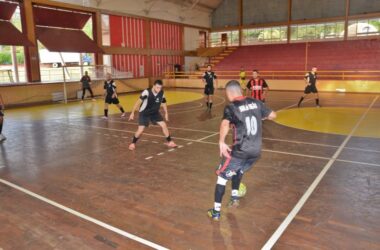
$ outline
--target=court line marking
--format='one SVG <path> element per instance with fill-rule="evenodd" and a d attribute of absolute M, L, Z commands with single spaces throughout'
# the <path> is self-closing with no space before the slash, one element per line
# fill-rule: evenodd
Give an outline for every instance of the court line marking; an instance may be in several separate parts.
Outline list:
<path fill-rule="evenodd" d="M 323 168 L 319 175 L 316 178 L 309 187 L 298 202 L 285 219 L 276 230 L 273 234 L 268 240 L 262 248 L 262 250 L 268 250 L 272 249 L 289 225 L 307 201 L 325 175 L 339 156 L 343 150 L 345 146 L 349 141 L 356 131 L 371 109 L 379 97 L 380 96 L 376 96 L 373 100 L 370 105 L 360 118 L 352 129 L 349 135 L 345 139 L 329 161 Z"/>
<path fill-rule="evenodd" d="M 282 151 L 266 149 L 262 149 L 262 152 L 268 152 L 281 154 L 297 156 L 310 158 L 326 160 L 330 160 L 334 158 L 329 157 L 310 155 L 295 153 Z M 102 127 L 94 126 L 79 124 L 73 124 L 67 123 L 68 126 L 72 126 L 76 128 L 81 127 L 88 127 L 98 129 L 108 130 L 121 132 L 126 133 L 135 133 L 135 131 L 131 131 L 115 129 Z M 190 142 L 195 143 L 193 142 L 212 145 L 218 145 L 218 143 L 205 141 L 201 141 L 194 139 L 183 138 L 177 137 L 173 137 L 171 138 Z M 367 162 L 352 161 L 340 159 L 336 159 L 336 161 L 340 161 L 344 162 L 373 166 L 379 166 L 380 168 L 380 164 L 366 163 Z M 155 137 L 165 138 L 164 136 L 160 135 L 145 133 L 143 135 Z"/>
<path fill-rule="evenodd" d="M 326 147 L 339 148 L 339 146 L 338 145 L 334 145 L 322 143 L 306 142 L 295 140 L 279 139 L 266 137 L 262 137 L 263 140 L 274 141 L 284 142 L 296 144 L 314 145 L 317 146 Z M 170 129 L 176 130 L 189 131 L 207 133 L 216 133 L 216 131 L 204 130 L 193 129 L 174 127 L 167 127 Z M 345 147 L 345 149 L 367 152 L 380 153 L 380 151 L 378 150 L 365 149 L 353 147 Z M 113 121 L 109 121 L 107 122 L 116 123 L 123 123 L 133 125 L 139 125 L 136 123 L 131 122 Z M 155 127 L 159 128 L 159 126 L 154 125 L 151 127 Z"/>
<path fill-rule="evenodd" d="M 0 178 L 0 183 L 10 187 L 19 191 L 48 204 L 71 214 L 84 220 L 90 222 L 108 230 L 125 237 L 157 250 L 168 250 L 168 248 L 162 246 L 142 238 L 132 234 L 120 229 L 101 221 L 89 216 L 70 208 L 60 204 L 54 201 L 37 194 L 29 190 L 10 182 Z"/>
<path fill-rule="evenodd" d="M 202 141 L 208 138 L 215 136 L 219 134 L 219 132 L 214 133 L 212 134 L 199 139 L 198 140 L 198 141 Z"/>

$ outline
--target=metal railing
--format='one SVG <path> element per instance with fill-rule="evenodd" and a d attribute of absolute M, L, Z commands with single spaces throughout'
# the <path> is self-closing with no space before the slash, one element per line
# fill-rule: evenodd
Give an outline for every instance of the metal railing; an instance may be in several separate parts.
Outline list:
<path fill-rule="evenodd" d="M 114 78 L 132 78 L 134 77 L 132 72 L 127 72 L 118 70 L 110 66 L 101 65 L 97 65 L 87 66 L 83 65 L 81 66 L 65 66 L 56 68 L 46 67 L 41 67 L 40 69 L 41 83 L 47 83 L 64 82 L 62 81 L 70 82 L 79 81 L 84 74 L 85 71 L 87 71 L 89 75 L 93 80 L 97 80 L 104 79 L 107 73 L 111 73 Z M 6 85 L 21 84 L 26 83 L 25 77 L 21 77 L 19 82 L 15 82 L 14 73 L 12 69 L 0 69 L 0 84 Z M 25 76 L 25 68 L 19 70 L 19 76 Z"/>
<path fill-rule="evenodd" d="M 349 71 L 350 70 L 342 71 L 336 71 L 332 70 L 330 71 L 318 71 L 318 78 L 325 80 L 380 80 L 380 71 L 371 70 Z M 303 79 L 305 75 L 306 71 L 260 71 L 260 76 L 267 79 L 285 79 L 283 80 L 292 79 Z M 202 71 L 192 71 L 190 72 L 165 72 L 164 76 L 167 79 L 200 79 L 204 72 Z M 215 72 L 219 79 L 239 79 L 240 71 L 215 71 Z M 246 78 L 251 78 L 250 72 L 246 71 Z"/>

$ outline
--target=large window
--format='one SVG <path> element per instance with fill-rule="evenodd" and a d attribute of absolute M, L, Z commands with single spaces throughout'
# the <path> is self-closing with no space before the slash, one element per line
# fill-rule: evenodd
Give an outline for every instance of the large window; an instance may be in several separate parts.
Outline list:
<path fill-rule="evenodd" d="M 101 17 L 102 40 L 103 46 L 109 46 L 111 45 L 110 38 L 110 20 L 109 15 L 102 14 Z"/>
<path fill-rule="evenodd" d="M 278 27 L 261 28 L 247 29 L 243 29 L 242 31 L 243 33 L 242 44 L 245 45 L 259 44 L 266 43 L 275 43 L 286 42 L 287 40 L 287 26 L 282 26 Z"/>
<path fill-rule="evenodd" d="M 22 82 L 26 82 L 25 58 L 24 55 L 24 47 L 20 46 L 4 46 L 0 45 L 0 84 L 5 84 Z M 10 21 L 18 30 L 22 32 L 21 20 L 19 7 L 18 6 Z"/>
<path fill-rule="evenodd" d="M 348 37 L 356 37 L 369 36 L 373 36 L 380 35 L 380 18 L 376 18 L 376 19 L 353 20 L 349 21 L 348 26 Z"/>
<path fill-rule="evenodd" d="M 335 40 L 339 39 L 343 39 L 344 35 L 344 23 L 342 20 L 341 22 L 327 23 L 312 24 L 292 25 L 291 28 L 291 41 L 300 41 L 321 40 L 326 40 L 331 39 Z"/>
<path fill-rule="evenodd" d="M 210 33 L 210 38 L 209 42 L 211 47 L 228 46 L 238 46 L 239 44 L 239 31 L 237 30 L 233 30 L 235 31 L 228 31 L 218 32 L 214 32 Z"/>

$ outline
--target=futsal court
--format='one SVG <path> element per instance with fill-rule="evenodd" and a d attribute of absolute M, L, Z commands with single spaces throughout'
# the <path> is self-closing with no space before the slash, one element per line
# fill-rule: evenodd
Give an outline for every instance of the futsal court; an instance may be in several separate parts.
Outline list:
<path fill-rule="evenodd" d="M 266 104 L 278 112 L 278 122 L 264 121 L 262 158 L 244 178 L 248 192 L 237 209 L 225 209 L 220 222 L 210 221 L 205 212 L 212 204 L 216 168 L 219 163 L 218 140 L 218 129 L 226 99 L 222 90 L 217 92 L 214 111 L 207 113 L 202 99 L 178 101 L 176 97 L 185 93 L 202 98 L 200 90 L 182 90 L 169 89 L 168 98 L 170 115 L 169 129 L 179 148 L 169 150 L 163 145 L 164 139 L 158 126 L 149 127 L 133 153 L 127 148 L 137 124 L 120 118 L 119 114 L 112 115 L 108 121 L 102 120 L 96 110 L 102 101 L 70 104 L 74 112 L 67 112 L 65 104 L 8 110 L 7 142 L 2 144 L 1 173 L 1 248 L 7 249 L 147 249 L 151 247 L 159 249 L 258 249 L 267 244 L 277 249 L 327 249 L 377 249 L 379 245 L 378 208 L 380 133 L 374 122 L 379 116 L 380 100 L 378 95 L 322 93 L 321 98 L 328 111 L 315 108 L 307 99 L 304 108 L 295 108 L 298 92 L 270 92 Z M 303 123 L 286 119 L 293 111 L 308 121 Z M 338 128 L 334 118 L 342 116 L 348 125 Z M 137 96 L 125 95 L 121 99 L 125 104 Z M 322 124 L 323 131 L 313 131 L 313 124 Z M 58 116 L 48 115 L 52 111 L 66 115 Z M 339 99 L 339 106 L 334 102 Z"/>
<path fill-rule="evenodd" d="M 67 0 L 0 0 L 0 250 L 136 250 L 141 249 L 204 250 L 380 250 L 380 0 Z"/>

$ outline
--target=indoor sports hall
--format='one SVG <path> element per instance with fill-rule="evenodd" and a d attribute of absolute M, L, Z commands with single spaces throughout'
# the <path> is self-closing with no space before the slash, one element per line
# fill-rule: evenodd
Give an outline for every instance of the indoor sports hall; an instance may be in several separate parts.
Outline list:
<path fill-rule="evenodd" d="M 0 250 L 91 249 L 177 249 L 195 250 L 226 249 L 380 249 L 380 1 L 368 0 L 167 0 L 0 0 Z"/>

